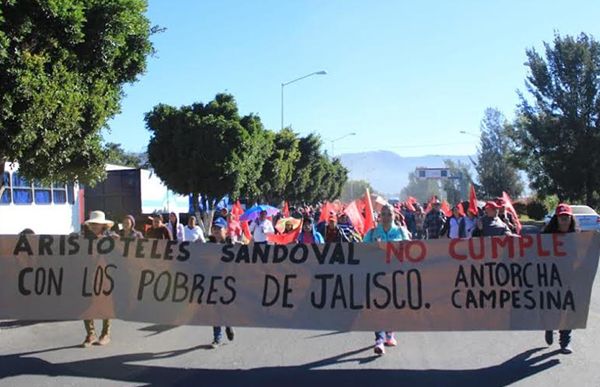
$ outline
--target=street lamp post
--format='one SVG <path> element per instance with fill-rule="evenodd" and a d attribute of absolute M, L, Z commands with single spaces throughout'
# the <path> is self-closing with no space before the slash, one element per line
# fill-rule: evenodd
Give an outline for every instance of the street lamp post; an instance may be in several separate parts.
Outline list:
<path fill-rule="evenodd" d="M 281 128 L 283 131 L 284 125 L 284 87 L 287 85 L 315 75 L 326 75 L 327 73 L 326 71 L 322 70 L 320 71 L 314 72 L 295 79 L 290 81 L 281 83 Z"/>
<path fill-rule="evenodd" d="M 356 135 L 355 131 L 350 133 L 346 134 L 338 138 L 330 140 L 331 144 L 331 156 L 333 159 L 334 155 L 334 143 L 347 137 Z"/>

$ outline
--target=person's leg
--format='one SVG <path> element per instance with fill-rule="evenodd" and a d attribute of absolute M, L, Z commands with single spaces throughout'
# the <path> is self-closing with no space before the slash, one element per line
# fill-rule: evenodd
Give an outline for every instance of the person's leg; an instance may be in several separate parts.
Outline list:
<path fill-rule="evenodd" d="M 233 328 L 228 326 L 225 330 L 226 335 L 229 341 L 233 341 L 235 336 L 235 332 L 234 332 Z"/>
<path fill-rule="evenodd" d="M 98 342 L 98 345 L 107 345 L 110 341 L 110 336 L 111 320 L 109 319 L 104 319 L 103 322 L 103 327 L 102 332 L 100 338 Z"/>
<path fill-rule="evenodd" d="M 396 340 L 393 332 L 386 332 L 385 335 L 385 343 L 384 341 L 385 346 L 389 346 L 392 347 L 397 345 L 397 341 Z"/>
<path fill-rule="evenodd" d="M 375 341 L 374 352 L 377 354 L 381 355 L 385 353 L 384 342 L 385 344 L 385 331 L 376 331 L 375 334 Z"/>
<path fill-rule="evenodd" d="M 89 347 L 96 342 L 96 336 L 95 332 L 94 321 L 92 320 L 84 320 L 84 325 L 86 332 L 86 336 L 83 343 L 82 344 L 83 347 Z"/>
<path fill-rule="evenodd" d="M 571 345 L 571 330 L 562 330 L 560 331 L 559 332 L 559 339 L 562 353 L 567 354 L 571 354 L 573 351 Z"/>
<path fill-rule="evenodd" d="M 216 326 L 214 327 L 213 328 L 213 342 L 212 344 L 214 348 L 220 344 L 222 340 L 222 327 L 220 326 Z"/>
<path fill-rule="evenodd" d="M 553 333 L 555 333 L 551 330 L 547 330 L 546 332 L 545 330 L 545 341 L 549 346 L 553 344 Z"/>

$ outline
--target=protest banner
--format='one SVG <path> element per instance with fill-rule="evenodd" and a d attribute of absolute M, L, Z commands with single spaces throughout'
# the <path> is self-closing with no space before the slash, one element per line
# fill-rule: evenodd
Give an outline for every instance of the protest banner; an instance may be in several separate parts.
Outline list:
<path fill-rule="evenodd" d="M 84 239 L 76 235 L 66 236 L 34 235 L 0 236 L 0 318 L 25 319 L 76 319 L 109 318 L 177 325 L 222 325 L 308 329 L 426 331 L 471 330 L 533 330 L 585 328 L 600 249 L 600 236 L 597 232 L 524 236 L 363 244 L 334 243 L 317 245 L 256 245 L 194 244 L 157 240 Z"/>

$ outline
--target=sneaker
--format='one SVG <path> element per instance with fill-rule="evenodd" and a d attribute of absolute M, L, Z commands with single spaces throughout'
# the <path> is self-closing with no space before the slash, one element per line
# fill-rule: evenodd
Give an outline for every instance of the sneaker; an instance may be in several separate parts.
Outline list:
<path fill-rule="evenodd" d="M 226 327 L 225 332 L 227 337 L 229 341 L 233 341 L 235 336 L 235 333 L 232 327 Z"/>
<path fill-rule="evenodd" d="M 97 340 L 97 339 L 95 335 L 87 335 L 83 343 L 82 342 L 82 347 L 87 348 L 91 347 Z"/>
<path fill-rule="evenodd" d="M 213 341 L 211 345 L 212 349 L 216 349 L 217 348 L 221 345 L 221 341 L 216 339 L 214 340 Z"/>
<path fill-rule="evenodd" d="M 376 343 L 374 349 L 374 353 L 378 355 L 382 355 L 385 354 L 385 350 L 384 343 L 382 342 L 378 343 Z"/>
<path fill-rule="evenodd" d="M 555 333 L 551 330 L 547 330 L 545 333 L 545 341 L 547 344 L 549 346 L 553 344 L 553 333 Z"/>
<path fill-rule="evenodd" d="M 109 344 L 111 340 L 109 335 L 107 334 L 103 334 L 100 338 L 95 344 L 101 346 L 103 346 Z"/>
<path fill-rule="evenodd" d="M 393 334 L 391 335 L 386 335 L 386 339 L 385 340 L 384 345 L 389 347 L 393 347 L 397 346 L 397 341 L 394 336 Z"/>
<path fill-rule="evenodd" d="M 566 345 L 561 347 L 561 353 L 564 354 L 572 354 L 573 352 L 573 350 L 571 346 L 570 345 Z"/>

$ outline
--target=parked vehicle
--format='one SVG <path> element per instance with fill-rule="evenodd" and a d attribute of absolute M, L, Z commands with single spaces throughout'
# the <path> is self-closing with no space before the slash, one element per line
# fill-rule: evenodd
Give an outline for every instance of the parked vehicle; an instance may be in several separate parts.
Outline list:
<path fill-rule="evenodd" d="M 600 231 L 600 216 L 595 210 L 588 206 L 584 205 L 571 205 L 571 210 L 572 208 L 574 218 L 575 218 L 579 228 L 582 231 Z M 544 221 L 546 225 L 549 222 L 555 211 L 553 211 L 545 216 Z"/>

